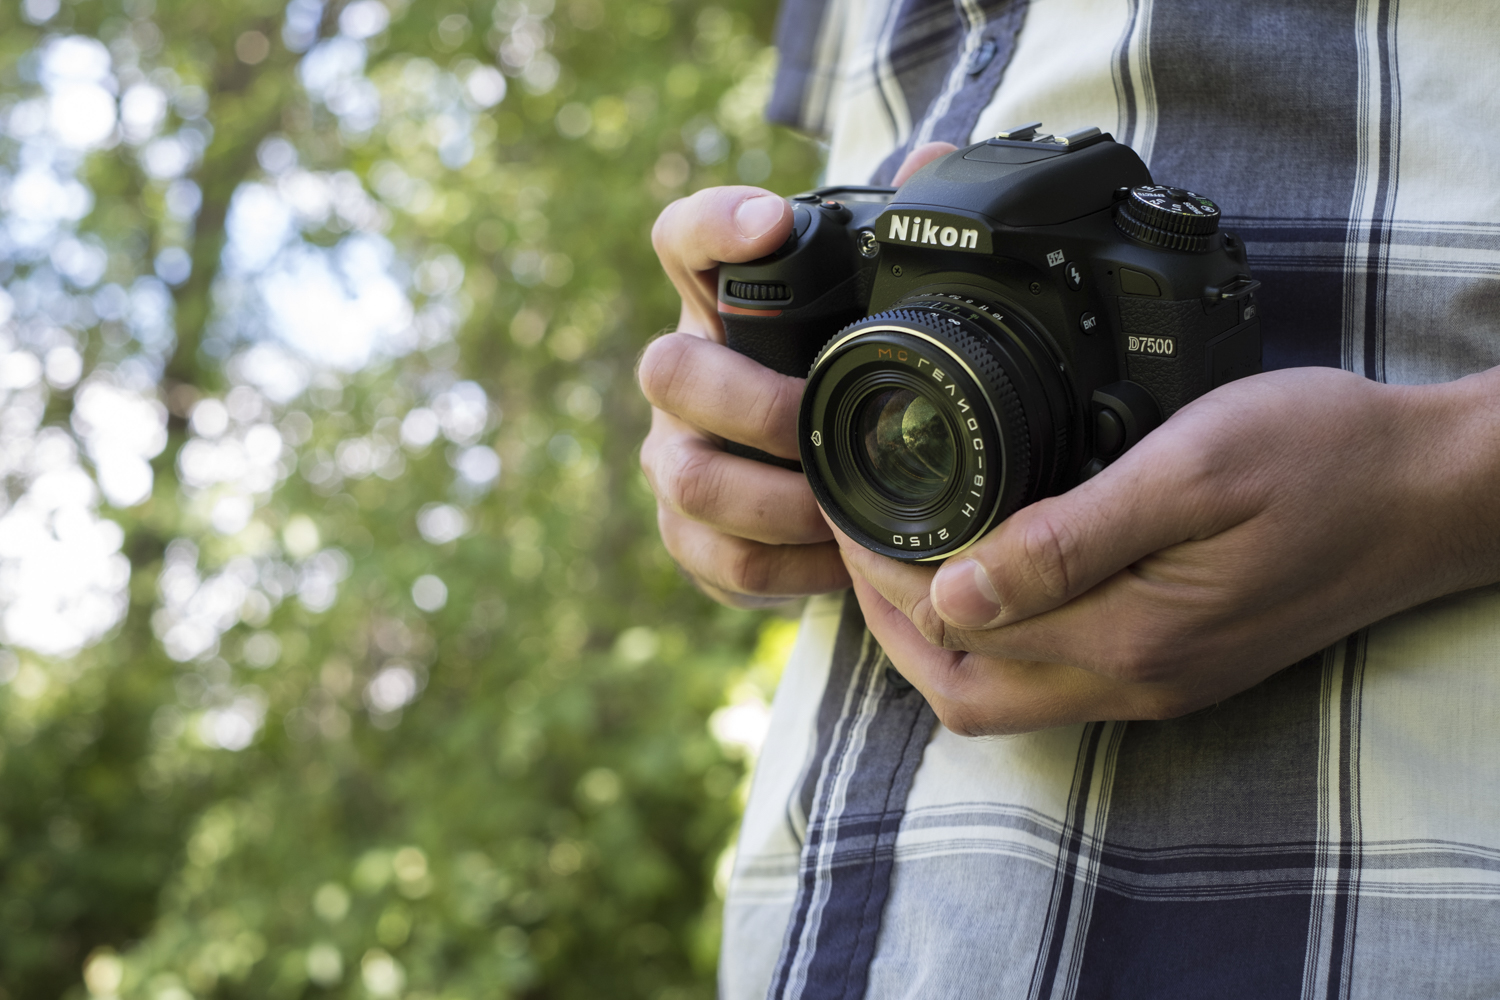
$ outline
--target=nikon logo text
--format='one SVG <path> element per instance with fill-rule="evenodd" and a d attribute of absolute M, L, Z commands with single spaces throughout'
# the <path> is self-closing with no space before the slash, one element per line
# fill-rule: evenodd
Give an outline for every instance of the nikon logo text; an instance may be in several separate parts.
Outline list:
<path fill-rule="evenodd" d="M 979 249 L 979 231 L 975 229 L 962 229 L 949 225 L 944 225 L 942 221 L 915 215 L 890 215 L 889 220 L 889 229 L 886 235 L 887 240 L 964 249 Z"/>

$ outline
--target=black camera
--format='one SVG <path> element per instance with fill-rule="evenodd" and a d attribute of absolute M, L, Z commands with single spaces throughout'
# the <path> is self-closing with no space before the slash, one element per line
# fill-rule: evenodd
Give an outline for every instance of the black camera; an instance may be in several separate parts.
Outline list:
<path fill-rule="evenodd" d="M 946 155 L 916 174 L 900 188 L 829 188 L 793 197 L 795 231 L 775 254 L 752 263 L 720 266 L 719 298 L 729 346 L 782 373 L 808 377 L 799 420 L 801 465 L 823 510 L 849 535 L 871 550 L 905 561 L 937 561 L 960 551 L 1016 510 L 1092 477 L 1184 404 L 1219 385 L 1261 371 L 1261 340 L 1252 280 L 1241 241 L 1219 230 L 1218 206 L 1196 193 L 1156 184 L 1136 152 L 1094 128 L 1054 137 L 1033 123 Z M 771 461 L 779 460 L 734 444 L 730 450 Z"/>

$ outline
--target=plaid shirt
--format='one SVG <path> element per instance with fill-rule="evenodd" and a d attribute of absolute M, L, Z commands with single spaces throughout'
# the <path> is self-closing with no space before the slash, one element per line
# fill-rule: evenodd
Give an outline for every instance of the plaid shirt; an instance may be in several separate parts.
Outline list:
<path fill-rule="evenodd" d="M 755 777 L 725 909 L 722 998 L 814 998 L 1408 998 L 1500 997 L 1500 587 L 1457 594 L 1376 624 L 1215 707 L 1169 722 L 1094 723 L 1005 738 L 964 739 L 938 727 L 923 699 L 891 669 L 847 594 L 812 600 L 772 712 L 772 730 Z M 1443 382 L 1500 364 L 1500 9 L 1488 0 L 888 0 L 787 0 L 781 23 L 782 68 L 769 110 L 773 118 L 829 137 L 831 182 L 887 181 L 908 150 L 932 138 L 964 143 L 1037 118 L 1056 131 L 1097 124 L 1140 152 L 1157 179 L 1210 194 L 1245 243 L 1260 280 L 1266 366 L 1333 365 L 1393 383 Z"/>

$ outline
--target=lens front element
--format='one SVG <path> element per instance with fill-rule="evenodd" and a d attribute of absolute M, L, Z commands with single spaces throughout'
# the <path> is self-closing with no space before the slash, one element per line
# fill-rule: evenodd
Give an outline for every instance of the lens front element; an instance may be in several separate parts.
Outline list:
<path fill-rule="evenodd" d="M 848 326 L 827 343 L 810 370 L 799 419 L 801 460 L 816 499 L 837 526 L 864 547 L 905 562 L 941 560 L 973 542 L 1001 519 L 1034 498 L 1040 460 L 1055 435 L 1046 413 L 1047 375 L 1038 339 L 1017 316 L 966 297 L 934 293 Z"/>
<path fill-rule="evenodd" d="M 957 448 L 952 429 L 932 401 L 908 388 L 892 388 L 871 395 L 864 401 L 858 423 L 858 435 L 869 463 L 868 473 L 872 483 L 899 503 L 920 504 L 933 500 L 945 491 L 953 477 L 957 461 Z"/>

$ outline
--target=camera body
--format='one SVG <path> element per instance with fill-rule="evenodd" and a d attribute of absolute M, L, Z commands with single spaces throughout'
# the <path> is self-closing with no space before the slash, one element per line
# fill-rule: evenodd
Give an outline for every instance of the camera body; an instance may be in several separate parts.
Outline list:
<path fill-rule="evenodd" d="M 956 151 L 920 170 L 900 188 L 829 188 L 794 197 L 794 233 L 776 253 L 755 262 L 720 267 L 719 300 L 729 346 L 784 374 L 808 377 L 798 424 L 801 464 L 821 505 L 837 525 L 867 548 L 904 561 L 935 561 L 958 552 L 1022 506 L 1070 488 L 1106 467 L 1180 407 L 1219 385 L 1260 371 L 1261 343 L 1255 296 L 1242 242 L 1218 229 L 1218 206 L 1193 192 L 1157 185 L 1136 153 L 1095 128 L 1053 137 L 1034 123 Z M 775 460 L 733 444 L 735 452 Z"/>

